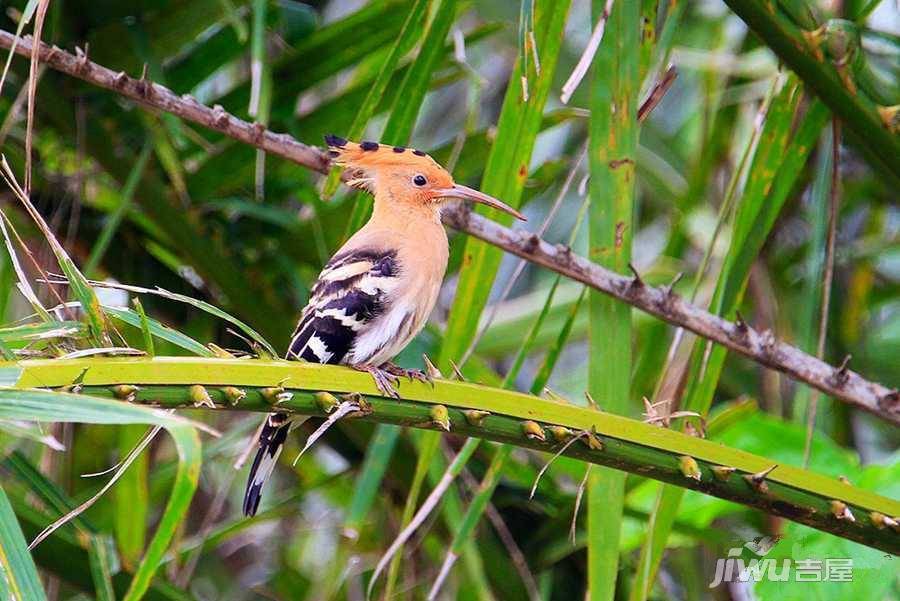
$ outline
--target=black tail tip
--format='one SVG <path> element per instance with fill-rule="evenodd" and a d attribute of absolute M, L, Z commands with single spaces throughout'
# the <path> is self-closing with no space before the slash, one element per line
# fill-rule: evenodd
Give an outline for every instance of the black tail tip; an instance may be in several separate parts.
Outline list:
<path fill-rule="evenodd" d="M 249 486 L 245 494 L 243 508 L 243 513 L 245 517 L 253 517 L 257 513 L 261 498 L 262 484 L 256 484 Z"/>
<path fill-rule="evenodd" d="M 325 141 L 328 146 L 333 147 L 343 148 L 347 144 L 347 140 L 341 137 L 337 136 L 333 134 L 328 134 L 324 136 Z"/>

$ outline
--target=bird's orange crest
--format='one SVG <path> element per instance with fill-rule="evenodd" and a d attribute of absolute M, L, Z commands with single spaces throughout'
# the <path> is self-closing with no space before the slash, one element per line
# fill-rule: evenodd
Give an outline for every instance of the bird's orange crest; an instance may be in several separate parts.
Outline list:
<path fill-rule="evenodd" d="M 326 135 L 325 139 L 329 155 L 334 163 L 346 168 L 347 185 L 371 191 L 376 197 L 377 204 L 379 197 L 395 203 L 400 202 L 416 207 L 427 207 L 429 211 L 436 211 L 441 203 L 447 198 L 459 198 L 482 203 L 524 220 L 523 216 L 515 210 L 494 198 L 455 182 L 450 174 L 427 154 L 419 150 L 367 141 L 356 143 L 334 135 Z"/>
<path fill-rule="evenodd" d="M 453 180 L 449 173 L 428 155 L 422 151 L 400 146 L 385 145 L 369 141 L 357 143 L 329 134 L 325 139 L 329 149 L 329 155 L 335 163 L 346 168 L 349 178 L 346 182 L 352 186 L 369 190 L 374 193 L 380 188 L 384 189 L 391 188 L 398 192 L 407 184 L 409 194 L 430 198 L 429 190 L 445 188 L 453 185 Z"/>
<path fill-rule="evenodd" d="M 329 155 L 337 164 L 352 168 L 368 169 L 408 167 L 429 168 L 437 168 L 443 170 L 431 157 L 422 151 L 401 146 L 392 146 L 370 141 L 356 143 L 334 135 L 325 135 L 325 141 L 329 148 Z"/>

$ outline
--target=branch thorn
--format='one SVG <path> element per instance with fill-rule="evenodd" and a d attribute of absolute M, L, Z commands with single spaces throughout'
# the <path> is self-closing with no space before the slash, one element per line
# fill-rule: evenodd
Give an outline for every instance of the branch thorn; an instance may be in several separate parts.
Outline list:
<path fill-rule="evenodd" d="M 572 250 L 570 246 L 566 244 L 558 243 L 556 245 L 556 249 L 559 254 L 562 258 L 568 262 L 571 258 Z"/>
<path fill-rule="evenodd" d="M 634 276 L 629 286 L 632 289 L 638 289 L 644 287 L 644 283 L 639 274 L 637 270 L 632 263 L 629 262 L 628 265 L 629 268 L 634 275 Z"/>
<path fill-rule="evenodd" d="M 463 382 L 467 381 L 463 375 L 458 365 L 451 359 L 449 361 L 453 370 L 455 376 L 458 381 Z"/>
<path fill-rule="evenodd" d="M 442 379 L 445 377 L 443 375 L 433 362 L 430 359 L 427 354 L 423 354 L 423 361 L 426 368 L 426 372 L 431 379 Z"/>
<path fill-rule="evenodd" d="M 667 297 L 672 297 L 674 294 L 674 289 L 676 285 L 682 278 L 684 274 L 683 272 L 676 273 L 676 275 L 670 283 L 670 284 L 665 287 L 665 292 Z"/>
<path fill-rule="evenodd" d="M 778 466 L 775 464 L 770 467 L 760 472 L 753 474 L 744 475 L 745 480 L 758 492 L 762 494 L 766 494 L 769 492 L 769 488 L 765 478 Z"/>
<path fill-rule="evenodd" d="M 738 310 L 735 314 L 736 316 L 735 327 L 737 331 L 741 336 L 745 336 L 749 332 L 749 327 L 742 315 Z"/>
<path fill-rule="evenodd" d="M 765 355 L 770 356 L 772 355 L 776 342 L 775 336 L 771 329 L 767 329 L 762 333 L 761 340 L 761 349 Z"/>
<path fill-rule="evenodd" d="M 848 364 L 853 355 L 847 354 L 842 361 L 838 368 L 834 372 L 832 378 L 834 385 L 838 388 L 843 387 L 847 382 L 849 378 L 848 368 Z"/>
<path fill-rule="evenodd" d="M 213 125 L 218 128 L 225 128 L 228 124 L 229 119 L 229 115 L 221 105 L 217 104 L 213 106 Z"/>
<path fill-rule="evenodd" d="M 894 388 L 894 390 L 882 396 L 878 400 L 878 404 L 879 408 L 890 413 L 896 413 L 900 412 L 900 391 Z"/>
<path fill-rule="evenodd" d="M 85 43 L 84 50 L 77 46 L 75 48 L 78 59 L 77 66 L 78 71 L 84 73 L 90 71 L 89 50 L 89 43 Z"/>
<path fill-rule="evenodd" d="M 138 83 L 138 90 L 140 94 L 144 99 L 150 97 L 152 90 L 152 83 L 148 77 L 148 64 L 144 63 L 142 70 L 142 74 Z"/>
<path fill-rule="evenodd" d="M 252 124 L 254 139 L 254 143 L 257 145 L 260 145 L 267 127 L 262 123 L 257 121 Z"/>

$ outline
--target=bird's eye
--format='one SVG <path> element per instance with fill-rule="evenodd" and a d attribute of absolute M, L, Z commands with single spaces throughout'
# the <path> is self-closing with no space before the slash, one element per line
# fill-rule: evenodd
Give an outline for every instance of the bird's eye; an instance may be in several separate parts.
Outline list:
<path fill-rule="evenodd" d="M 420 187 L 426 185 L 427 181 L 425 177 L 420 174 L 414 175 L 413 182 L 415 185 Z"/>

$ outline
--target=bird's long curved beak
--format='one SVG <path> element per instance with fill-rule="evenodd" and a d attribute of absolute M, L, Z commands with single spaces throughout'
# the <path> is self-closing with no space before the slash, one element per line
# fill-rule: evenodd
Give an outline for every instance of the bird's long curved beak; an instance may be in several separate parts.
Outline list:
<path fill-rule="evenodd" d="M 465 199 L 480 203 L 501 211 L 511 215 L 522 221 L 527 221 L 526 217 L 518 211 L 497 199 L 472 188 L 456 183 L 453 187 L 439 190 L 438 192 L 440 197 Z"/>

